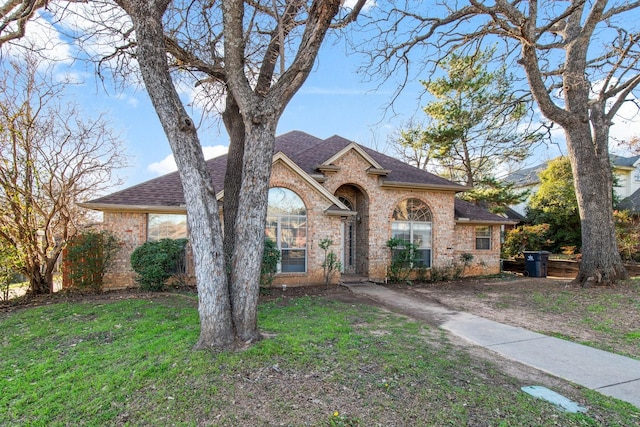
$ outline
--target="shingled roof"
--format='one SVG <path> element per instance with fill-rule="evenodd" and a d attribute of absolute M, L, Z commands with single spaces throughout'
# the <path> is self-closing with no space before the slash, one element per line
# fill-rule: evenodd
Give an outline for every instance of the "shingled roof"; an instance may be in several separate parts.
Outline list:
<path fill-rule="evenodd" d="M 492 213 L 478 206 L 463 200 L 456 198 L 454 206 L 454 214 L 456 221 L 462 222 L 467 221 L 473 223 L 495 223 L 500 224 L 511 223 L 515 224 L 520 221 L 516 219 L 506 218 Z"/>
<path fill-rule="evenodd" d="M 351 144 L 355 144 L 383 168 L 385 176 L 381 176 L 381 181 L 395 185 L 402 184 L 410 186 L 439 188 L 454 191 L 463 191 L 467 188 L 383 154 L 355 143 L 339 136 L 333 136 L 324 140 L 300 131 L 292 131 L 276 138 L 274 153 L 282 152 L 310 176 L 320 174 L 318 167 Z M 184 211 L 184 196 L 178 172 L 173 172 L 82 204 L 84 207 L 101 210 L 121 210 L 126 209 L 145 210 Z M 227 156 L 225 155 L 208 160 L 206 164 L 216 191 L 222 190 L 226 168 Z"/>

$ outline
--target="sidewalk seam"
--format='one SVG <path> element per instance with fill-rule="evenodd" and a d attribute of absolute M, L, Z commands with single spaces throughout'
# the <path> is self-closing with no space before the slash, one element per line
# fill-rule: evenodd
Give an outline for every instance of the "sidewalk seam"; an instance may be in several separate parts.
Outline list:
<path fill-rule="evenodd" d="M 595 390 L 599 390 L 604 389 L 610 387 L 615 387 L 620 385 L 632 383 L 638 381 L 640 381 L 640 378 L 636 378 L 636 379 L 629 380 L 617 383 L 601 386 L 594 389 Z"/>
<path fill-rule="evenodd" d="M 487 346 L 492 347 L 502 345 L 506 345 L 511 344 L 524 342 L 531 341 L 540 340 L 545 339 L 550 337 L 547 336 L 542 336 L 540 337 L 532 338 L 503 342 L 494 344 L 490 344 Z"/>

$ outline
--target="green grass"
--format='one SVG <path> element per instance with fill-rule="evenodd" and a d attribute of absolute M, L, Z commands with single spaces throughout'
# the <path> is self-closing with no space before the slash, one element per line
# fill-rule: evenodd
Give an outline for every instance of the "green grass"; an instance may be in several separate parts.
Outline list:
<path fill-rule="evenodd" d="M 213 353 L 191 350 L 198 337 L 198 316 L 193 299 L 182 296 L 159 296 L 153 299 L 131 299 L 101 303 L 60 303 L 0 315 L 0 426 L 124 425 L 309 425 L 318 426 L 363 425 L 506 425 L 622 426 L 638 424 L 638 409 L 592 392 L 575 391 L 571 397 L 590 409 L 587 415 L 568 415 L 521 392 L 519 381 L 501 373 L 497 366 L 477 359 L 448 341 L 444 333 L 420 323 L 367 306 L 344 304 L 317 298 L 279 300 L 259 307 L 259 325 L 270 336 L 243 351 Z"/>

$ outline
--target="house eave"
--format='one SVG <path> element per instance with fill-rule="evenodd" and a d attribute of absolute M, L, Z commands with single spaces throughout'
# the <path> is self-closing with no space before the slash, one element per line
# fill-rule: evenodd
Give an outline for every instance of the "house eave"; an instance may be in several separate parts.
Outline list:
<path fill-rule="evenodd" d="M 380 184 L 382 188 L 405 189 L 432 190 L 440 190 L 460 192 L 467 191 L 471 190 L 473 188 L 455 184 L 450 185 L 430 184 L 414 183 L 395 181 L 384 181 Z"/>
<path fill-rule="evenodd" d="M 456 218 L 455 221 L 456 224 L 464 225 L 468 224 L 479 225 L 514 225 L 518 224 L 518 221 L 510 220 L 498 220 L 494 221 L 490 220 L 482 220 L 466 218 Z"/>
<path fill-rule="evenodd" d="M 134 212 L 155 213 L 186 214 L 186 205 L 174 206 L 141 205 L 116 204 L 102 203 L 94 203 L 88 202 L 86 203 L 78 203 L 77 205 L 83 208 L 106 212 L 118 211 L 119 212 Z"/>
<path fill-rule="evenodd" d="M 328 209 L 324 211 L 325 215 L 330 216 L 338 216 L 342 217 L 355 216 L 357 215 L 357 212 L 353 211 L 349 211 L 337 209 Z"/>

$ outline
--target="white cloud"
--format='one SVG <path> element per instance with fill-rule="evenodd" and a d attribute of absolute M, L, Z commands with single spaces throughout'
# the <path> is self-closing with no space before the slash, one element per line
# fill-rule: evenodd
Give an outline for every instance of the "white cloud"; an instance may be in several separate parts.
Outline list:
<path fill-rule="evenodd" d="M 43 61 L 42 66 L 47 67 L 49 63 L 54 64 L 69 64 L 73 61 L 69 44 L 62 40 L 60 34 L 54 26 L 39 13 L 27 24 L 25 35 L 20 39 L 3 45 L 3 49 L 8 56 L 19 57 L 23 57 L 25 48 L 31 50 L 37 51 L 42 57 L 46 57 L 47 61 Z"/>
<path fill-rule="evenodd" d="M 358 0 L 345 0 L 342 6 L 347 9 L 353 9 Z M 364 10 L 368 10 L 376 6 L 377 5 L 375 0 L 367 0 L 364 7 L 363 8 Z"/>
<path fill-rule="evenodd" d="M 172 172 L 177 170 L 177 168 L 174 157 L 172 154 L 166 157 L 161 161 L 152 163 L 148 165 L 147 170 L 155 173 L 161 175 Z M 202 148 L 205 159 L 213 158 L 227 153 L 229 147 L 221 145 L 214 146 L 203 146 Z"/>

